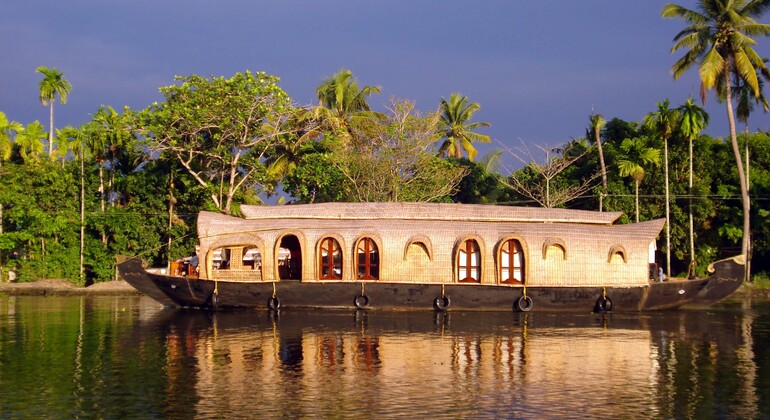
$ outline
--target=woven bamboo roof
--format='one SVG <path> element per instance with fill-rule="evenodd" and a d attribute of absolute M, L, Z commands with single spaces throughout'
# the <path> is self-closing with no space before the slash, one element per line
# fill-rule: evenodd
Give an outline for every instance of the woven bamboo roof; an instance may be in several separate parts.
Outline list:
<path fill-rule="evenodd" d="M 442 203 L 367 202 L 369 203 L 328 203 L 276 206 L 260 206 L 244 205 L 240 207 L 246 220 L 280 219 L 353 220 L 411 220 L 497 222 L 522 222 L 569 223 L 611 225 L 621 216 L 623 212 L 600 212 L 552 208 L 521 207 Z"/>

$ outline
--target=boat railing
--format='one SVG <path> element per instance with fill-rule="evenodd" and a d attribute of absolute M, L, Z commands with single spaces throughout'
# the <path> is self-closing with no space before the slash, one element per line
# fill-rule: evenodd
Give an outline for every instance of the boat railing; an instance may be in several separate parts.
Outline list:
<path fill-rule="evenodd" d="M 234 269 L 219 269 L 213 270 L 212 277 L 213 275 L 213 280 L 232 281 L 242 281 L 246 282 L 251 281 L 263 281 L 261 266 L 255 269 L 248 268 Z"/>

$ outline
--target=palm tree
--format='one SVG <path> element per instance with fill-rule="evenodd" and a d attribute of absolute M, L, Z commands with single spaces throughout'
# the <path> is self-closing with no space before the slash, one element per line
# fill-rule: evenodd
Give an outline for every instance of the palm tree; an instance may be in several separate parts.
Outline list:
<path fill-rule="evenodd" d="M 21 157 L 26 162 L 30 160 L 35 160 L 39 154 L 43 152 L 44 148 L 42 140 L 46 138 L 46 134 L 44 128 L 38 121 L 34 121 L 25 128 L 19 131 L 16 137 L 16 143 L 19 147 Z"/>
<path fill-rule="evenodd" d="M 601 170 L 603 191 L 600 195 L 600 199 L 599 212 L 603 211 L 603 197 L 607 191 L 607 175 L 602 145 L 600 135 L 600 133 L 606 124 L 606 121 L 601 114 L 592 114 L 589 118 L 590 120 L 592 133 L 594 137 L 598 150 Z"/>
<path fill-rule="evenodd" d="M 645 116 L 644 125 L 657 133 L 664 142 L 665 185 L 665 204 L 666 226 L 666 256 L 667 260 L 666 264 L 667 272 L 667 276 L 671 277 L 670 259 L 671 261 L 670 240 L 670 217 L 669 178 L 668 139 L 673 135 L 677 128 L 680 121 L 680 116 L 678 110 L 669 108 L 669 100 L 667 99 L 662 102 L 657 102 L 657 110 Z"/>
<path fill-rule="evenodd" d="M 71 91 L 72 87 L 70 83 L 63 78 L 63 73 L 54 67 L 50 69 L 44 66 L 40 66 L 35 71 L 39 73 L 42 73 L 44 77 L 39 84 L 41 104 L 50 106 L 48 144 L 48 153 L 53 154 L 53 139 L 54 127 L 53 106 L 56 94 L 58 94 L 60 99 L 60 104 L 66 104 L 67 96 Z"/>
<path fill-rule="evenodd" d="M 84 164 L 86 147 L 84 140 L 84 130 L 79 130 L 71 126 L 67 126 L 57 132 L 57 137 L 59 145 L 66 144 L 65 150 L 71 150 L 75 154 L 75 158 L 79 160 L 80 166 L 80 245 L 79 277 L 81 285 L 85 283 L 84 274 L 84 259 L 85 237 L 85 189 Z"/>
<path fill-rule="evenodd" d="M 448 101 L 442 98 L 440 106 L 441 115 L 438 125 L 439 132 L 444 140 L 439 149 L 439 155 L 459 158 L 463 157 L 463 149 L 467 152 L 469 161 L 473 161 L 478 152 L 473 145 L 474 142 L 488 143 L 492 141 L 489 136 L 477 133 L 473 130 L 482 127 L 490 127 L 490 122 L 469 122 L 476 111 L 480 110 L 480 104 L 473 102 L 469 103 L 467 97 L 457 93 L 452 93 Z"/>
<path fill-rule="evenodd" d="M 357 80 L 353 76 L 352 71 L 344 68 L 337 73 L 323 81 L 317 88 L 319 104 L 314 110 L 315 118 L 320 121 L 322 126 L 347 139 L 351 138 L 351 121 L 359 116 L 364 115 L 371 111 L 367 98 L 375 93 L 380 93 L 381 88 L 377 86 L 366 86 L 359 88 Z"/>
<path fill-rule="evenodd" d="M 660 152 L 659 150 L 649 146 L 648 138 L 644 137 L 637 137 L 632 139 L 626 138 L 620 143 L 620 148 L 623 153 L 619 158 L 618 163 L 619 174 L 624 177 L 631 177 L 635 185 L 635 202 L 636 222 L 639 222 L 639 186 L 645 175 L 645 166 L 652 165 L 658 165 L 660 162 Z"/>
<path fill-rule="evenodd" d="M 709 115 L 703 108 L 694 103 L 691 97 L 682 105 L 678 109 L 681 114 L 680 132 L 688 139 L 689 147 L 689 223 L 690 257 L 691 259 L 688 270 L 688 277 L 694 276 L 695 264 L 694 225 L 692 207 L 693 185 L 693 141 L 699 136 L 702 131 L 709 123 Z"/>
<path fill-rule="evenodd" d="M 716 88 L 718 79 L 722 79 L 725 90 L 724 96 L 727 110 L 731 142 L 738 172 L 743 208 L 743 230 L 742 253 L 749 259 L 750 220 L 749 193 L 736 133 L 730 79 L 732 75 L 746 82 L 758 97 L 760 89 L 757 74 L 758 69 L 766 76 L 770 73 L 763 60 L 752 47 L 757 43 L 751 36 L 770 36 L 770 25 L 756 22 L 770 7 L 770 0 L 698 0 L 698 10 L 691 10 L 675 4 L 667 4 L 662 10 L 662 18 L 678 18 L 683 20 L 689 25 L 675 36 L 671 53 L 686 48 L 686 53 L 672 65 L 672 74 L 676 80 L 697 62 L 701 83 L 701 96 L 704 101 L 707 91 Z M 745 276 L 751 277 L 748 269 Z"/>

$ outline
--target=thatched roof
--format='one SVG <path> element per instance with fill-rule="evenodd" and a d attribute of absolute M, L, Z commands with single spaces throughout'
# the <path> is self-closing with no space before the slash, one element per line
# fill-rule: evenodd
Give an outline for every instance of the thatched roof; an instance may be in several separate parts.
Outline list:
<path fill-rule="evenodd" d="M 368 203 L 329 203 L 276 206 L 260 206 L 242 205 L 241 210 L 246 220 L 267 219 L 320 219 L 343 220 L 393 220 L 474 221 L 479 222 L 488 221 L 560 223 L 570 223 L 610 225 L 621 216 L 623 212 L 600 212 L 552 208 L 523 207 L 442 203 L 429 203 L 372 202 Z"/>

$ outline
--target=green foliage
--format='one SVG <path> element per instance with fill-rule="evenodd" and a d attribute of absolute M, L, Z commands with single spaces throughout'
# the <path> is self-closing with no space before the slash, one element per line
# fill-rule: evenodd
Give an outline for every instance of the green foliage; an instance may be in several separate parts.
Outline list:
<path fill-rule="evenodd" d="M 499 202 L 509 201 L 511 192 L 500 180 L 500 174 L 487 171 L 484 165 L 464 158 L 460 159 L 447 159 L 457 165 L 468 168 L 468 173 L 460 182 L 456 193 L 451 196 L 454 202 L 470 204 L 493 204 Z"/>
<path fill-rule="evenodd" d="M 253 73 L 246 71 L 228 79 L 221 77 L 204 78 L 196 75 L 176 77 L 181 84 L 160 88 L 166 99 L 164 103 L 153 105 L 138 115 L 133 125 L 143 138 L 145 147 L 166 158 L 177 160 L 195 181 L 208 190 L 209 196 L 217 209 L 229 214 L 238 203 L 237 198 L 243 194 L 244 189 L 263 188 L 271 181 L 264 163 L 266 152 L 294 128 L 288 123 L 293 112 L 288 95 L 277 85 L 279 78 L 261 72 Z"/>

